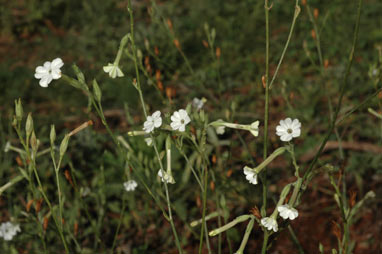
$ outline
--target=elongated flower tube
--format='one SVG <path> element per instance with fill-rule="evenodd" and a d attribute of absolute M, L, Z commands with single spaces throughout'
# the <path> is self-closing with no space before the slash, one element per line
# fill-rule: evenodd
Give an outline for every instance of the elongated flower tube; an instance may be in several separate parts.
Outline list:
<path fill-rule="evenodd" d="M 270 163 L 278 156 L 282 154 L 286 151 L 286 149 L 285 147 L 281 147 L 277 149 L 270 155 L 258 166 L 254 168 L 251 168 L 247 166 L 246 165 L 244 169 L 248 172 L 250 171 L 256 174 L 256 175 L 260 173 L 262 170 L 263 169 Z"/>
<path fill-rule="evenodd" d="M 215 128 L 224 127 L 235 129 L 246 130 L 256 137 L 258 136 L 259 132 L 259 121 L 256 121 L 249 125 L 238 124 L 226 122 L 220 119 L 209 124 Z"/>
<path fill-rule="evenodd" d="M 251 215 L 243 215 L 236 218 L 236 219 L 217 229 L 213 230 L 209 232 L 209 236 L 215 236 L 231 228 L 237 224 L 245 221 L 251 218 Z"/>

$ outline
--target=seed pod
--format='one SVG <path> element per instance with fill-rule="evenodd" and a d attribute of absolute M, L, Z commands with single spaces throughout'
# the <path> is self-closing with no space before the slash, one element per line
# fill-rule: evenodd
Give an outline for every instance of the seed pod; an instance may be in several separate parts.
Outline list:
<path fill-rule="evenodd" d="M 98 84 L 96 80 L 94 78 L 93 83 L 93 89 L 94 95 L 97 101 L 97 102 L 101 102 L 102 93 L 101 89 L 100 89 Z"/>
<path fill-rule="evenodd" d="M 33 119 L 31 113 L 29 113 L 27 117 L 26 124 L 26 134 L 28 138 L 31 134 L 33 130 Z"/>
<path fill-rule="evenodd" d="M 53 125 L 51 125 L 50 138 L 51 145 L 53 148 L 55 140 L 56 139 L 56 135 L 55 126 Z"/>
<path fill-rule="evenodd" d="M 17 99 L 19 100 L 15 100 L 15 106 L 16 118 L 19 123 L 22 119 L 23 115 L 23 108 L 21 103 L 21 99 Z"/>
<path fill-rule="evenodd" d="M 61 143 L 60 148 L 60 157 L 62 157 L 65 153 L 67 149 L 68 145 L 69 137 L 70 137 L 69 135 L 65 135 L 65 136 Z"/>

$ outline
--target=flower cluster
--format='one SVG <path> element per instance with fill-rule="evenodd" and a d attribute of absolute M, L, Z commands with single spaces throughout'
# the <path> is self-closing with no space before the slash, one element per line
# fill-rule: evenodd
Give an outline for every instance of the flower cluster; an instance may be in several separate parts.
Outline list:
<path fill-rule="evenodd" d="M 18 224 L 14 224 L 11 222 L 5 222 L 0 225 L 0 237 L 4 238 L 4 240 L 9 241 L 13 239 L 13 237 L 18 233 L 16 232 L 21 232 L 20 226 Z"/>
<path fill-rule="evenodd" d="M 191 122 L 191 120 L 186 110 L 182 109 L 179 110 L 174 112 L 171 117 L 171 123 L 170 125 L 173 130 L 177 130 L 181 132 L 184 132 L 187 124 Z M 155 128 L 159 128 L 162 124 L 161 112 L 159 111 L 155 111 L 150 117 L 149 115 L 144 123 L 144 125 L 143 129 L 146 133 L 150 133 L 153 132 Z"/>

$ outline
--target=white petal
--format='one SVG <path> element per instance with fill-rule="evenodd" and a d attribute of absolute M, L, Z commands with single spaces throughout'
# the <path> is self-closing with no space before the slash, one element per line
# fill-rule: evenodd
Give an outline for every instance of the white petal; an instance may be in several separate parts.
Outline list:
<path fill-rule="evenodd" d="M 58 68 L 58 70 L 52 70 L 51 74 L 53 79 L 57 79 L 61 78 L 61 72 Z"/>
<path fill-rule="evenodd" d="M 292 123 L 292 128 L 295 129 L 296 127 L 296 129 L 301 127 L 301 124 L 298 119 L 294 119 Z"/>
<path fill-rule="evenodd" d="M 158 110 L 159 111 L 155 111 L 152 115 L 153 118 L 157 118 L 161 116 L 161 112 Z"/>
<path fill-rule="evenodd" d="M 185 109 L 181 109 L 177 112 L 179 112 L 180 117 L 184 119 L 185 118 L 188 116 L 187 111 L 183 110 Z"/>
<path fill-rule="evenodd" d="M 184 119 L 184 123 L 185 125 L 189 123 L 190 123 L 191 120 L 189 116 L 187 114 L 186 117 Z"/>
<path fill-rule="evenodd" d="M 280 138 L 280 140 L 286 142 L 292 140 L 292 135 L 288 134 L 284 134 L 286 135 L 282 135 Z"/>
<path fill-rule="evenodd" d="M 51 64 L 51 68 L 53 69 L 57 69 L 61 68 L 64 64 L 61 58 L 57 58 L 53 60 Z"/>
<path fill-rule="evenodd" d="M 299 137 L 301 133 L 301 130 L 299 129 L 295 130 L 294 130 L 292 134 L 293 137 Z"/>
<path fill-rule="evenodd" d="M 37 66 L 39 67 L 36 67 L 35 71 L 36 75 L 37 73 L 41 74 L 45 74 L 49 73 L 49 69 L 42 66 Z"/>
<path fill-rule="evenodd" d="M 173 122 L 170 124 L 173 130 L 176 130 L 180 128 L 181 124 L 178 122 Z"/>
<path fill-rule="evenodd" d="M 52 69 L 51 68 L 51 62 L 47 61 L 43 64 L 43 67 L 48 70 Z"/>
<path fill-rule="evenodd" d="M 120 68 L 118 67 L 116 67 L 117 76 L 119 77 L 123 77 L 124 75 Z"/>
<path fill-rule="evenodd" d="M 112 70 L 114 66 L 109 64 L 108 66 L 103 66 L 103 68 L 104 72 L 108 73 Z"/>
<path fill-rule="evenodd" d="M 49 83 L 53 80 L 52 79 L 51 75 L 47 75 L 43 77 L 42 77 L 39 83 L 41 87 L 48 87 Z"/>
<path fill-rule="evenodd" d="M 179 128 L 180 133 L 181 132 L 184 132 L 185 130 L 185 124 L 181 124 Z"/>
<path fill-rule="evenodd" d="M 161 126 L 162 124 L 162 118 L 157 118 L 159 119 L 155 119 L 154 122 L 154 126 L 157 128 Z"/>
<path fill-rule="evenodd" d="M 285 120 L 285 124 L 288 124 L 286 125 L 291 126 L 292 122 L 291 118 L 286 118 Z"/>

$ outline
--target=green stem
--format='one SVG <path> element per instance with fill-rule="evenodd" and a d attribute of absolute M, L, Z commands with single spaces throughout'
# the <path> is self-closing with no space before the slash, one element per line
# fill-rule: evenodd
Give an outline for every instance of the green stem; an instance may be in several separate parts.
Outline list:
<path fill-rule="evenodd" d="M 254 225 L 254 218 L 251 218 L 251 219 L 248 224 L 243 238 L 240 246 L 238 251 L 234 254 L 243 254 L 245 248 L 247 243 L 252 230 Z"/>
<path fill-rule="evenodd" d="M 268 146 L 268 129 L 269 107 L 269 11 L 271 7 L 268 6 L 268 0 L 265 0 L 265 4 L 264 8 L 265 8 L 266 31 L 266 57 L 265 62 L 266 60 L 265 82 L 265 102 L 264 125 L 263 155 L 264 161 L 267 157 Z M 262 194 L 263 192 L 263 203 L 261 209 L 261 215 L 264 216 L 266 215 L 267 197 L 267 174 L 265 171 L 264 175 L 263 182 Z"/>
<path fill-rule="evenodd" d="M 270 90 L 272 87 L 273 83 L 275 80 L 278 73 L 280 67 L 282 63 L 286 52 L 288 47 L 294 30 L 295 24 L 301 10 L 300 6 L 298 4 L 298 0 L 296 0 L 295 10 L 294 14 L 293 19 L 288 37 L 279 61 L 275 72 L 270 83 L 269 88 Z"/>
<path fill-rule="evenodd" d="M 113 242 L 110 254 L 113 254 L 119 231 L 123 220 L 123 216 L 125 211 L 126 205 L 126 201 L 125 194 L 122 201 L 122 205 L 120 217 L 117 228 L 115 233 Z"/>
<path fill-rule="evenodd" d="M 320 147 L 313 160 L 310 164 L 304 175 L 303 180 L 305 181 L 307 177 L 314 167 L 318 160 L 318 158 L 321 154 L 326 144 L 330 137 L 331 133 L 332 133 L 335 126 L 337 117 L 341 107 L 344 94 L 348 84 L 348 79 L 353 62 L 356 45 L 358 39 L 359 27 L 361 12 L 363 0 L 359 0 L 358 4 L 357 13 L 357 18 L 351 50 L 349 57 L 349 61 L 346 70 L 343 82 L 341 86 L 340 95 L 339 100 L 328 131 L 326 135 L 321 143 Z"/>
<path fill-rule="evenodd" d="M 261 254 L 266 254 L 268 242 L 269 236 L 269 232 L 266 230 L 265 229 L 263 242 Z"/>

